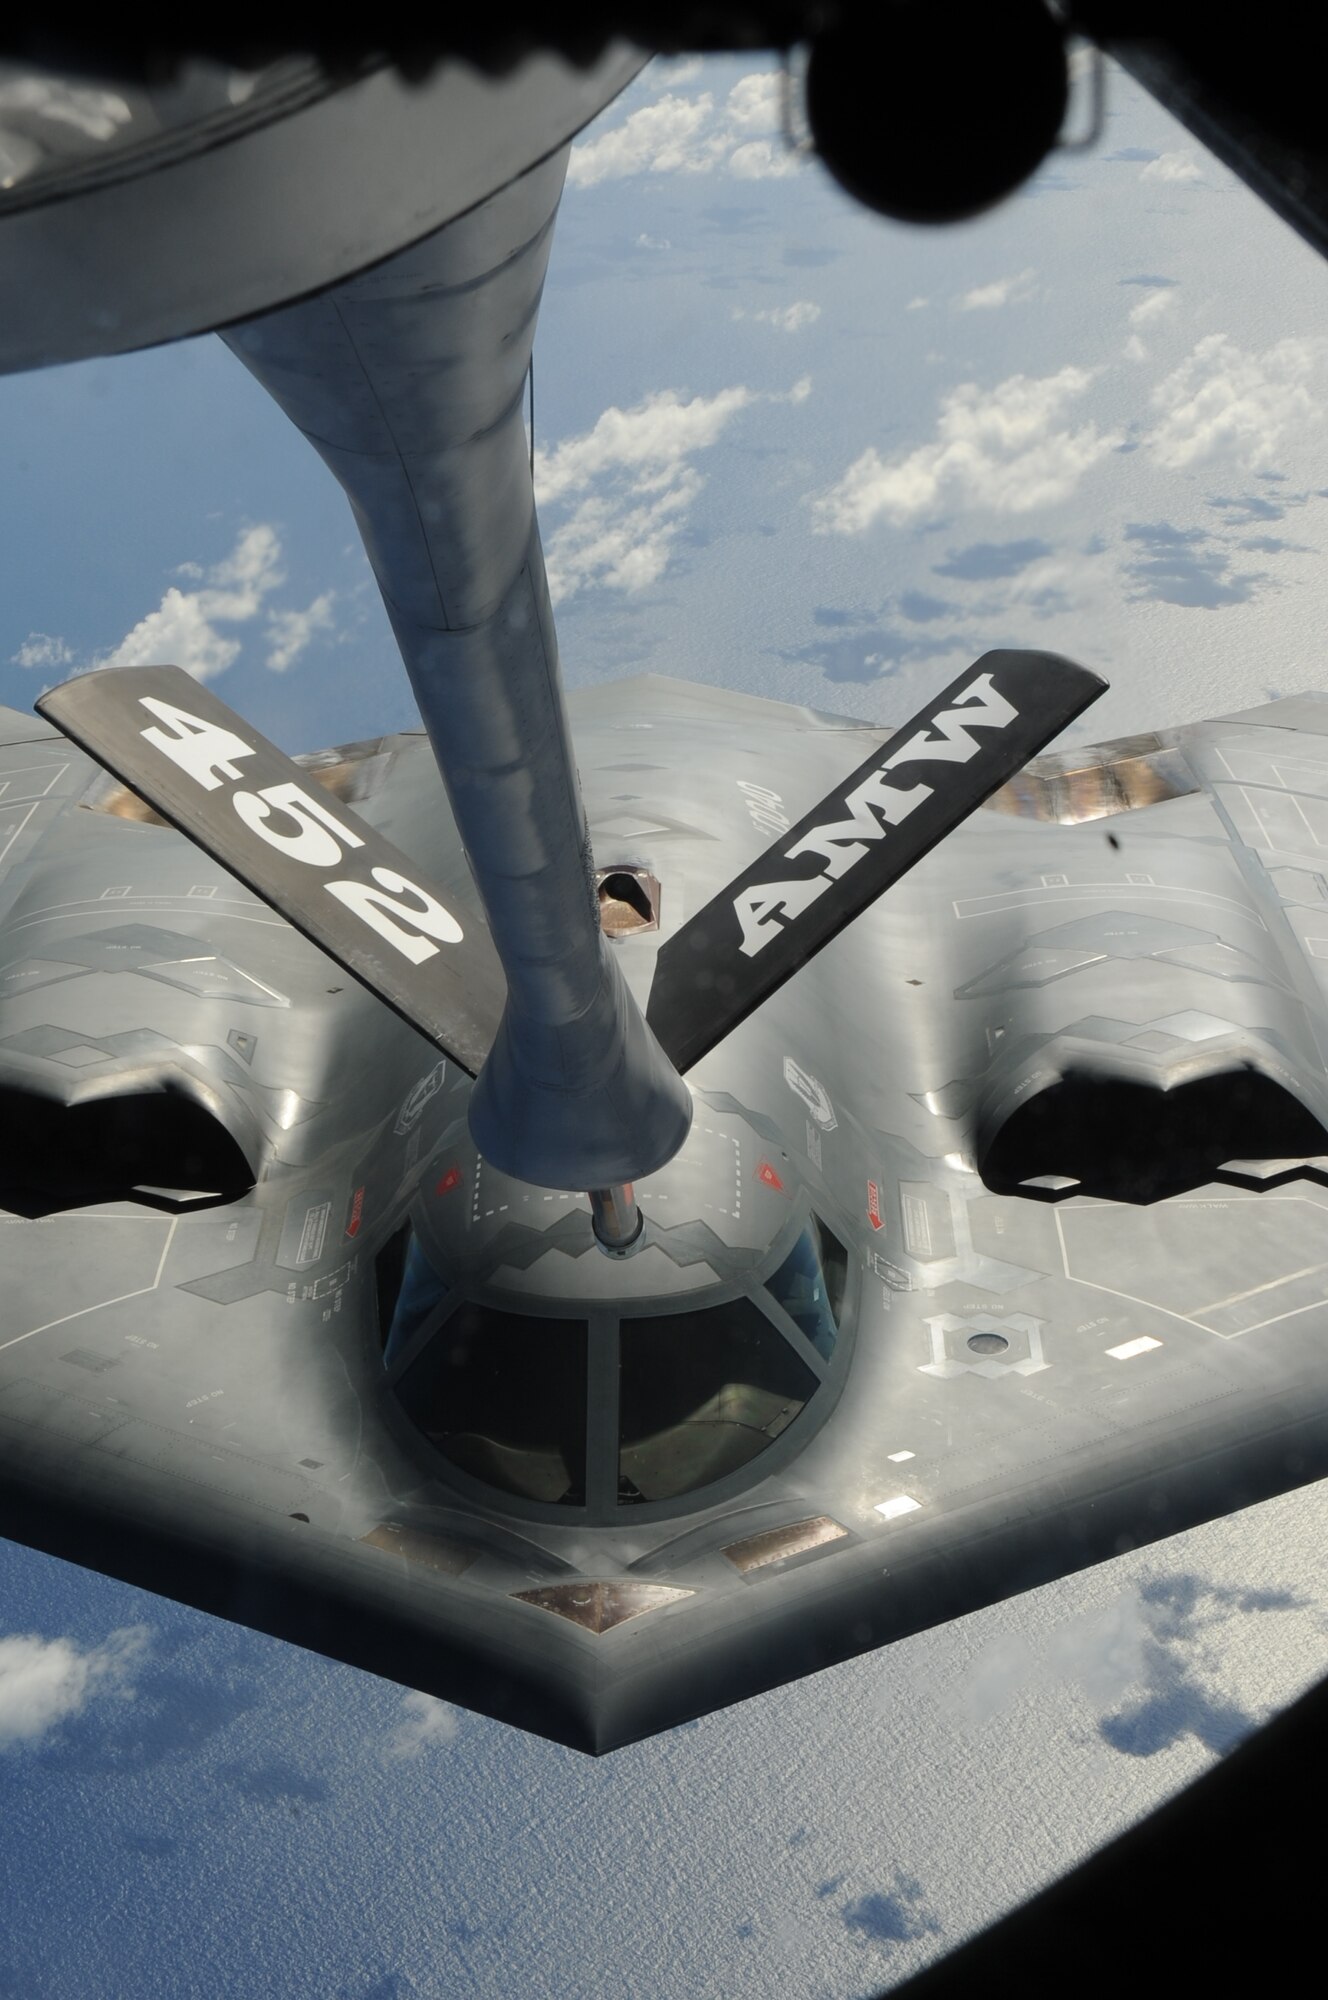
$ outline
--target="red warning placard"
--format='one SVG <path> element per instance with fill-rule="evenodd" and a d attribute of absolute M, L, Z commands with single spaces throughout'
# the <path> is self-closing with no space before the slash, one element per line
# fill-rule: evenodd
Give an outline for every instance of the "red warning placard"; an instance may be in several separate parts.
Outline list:
<path fill-rule="evenodd" d="M 461 1183 L 462 1173 L 459 1165 L 454 1164 L 449 1167 L 436 1184 L 434 1191 L 436 1195 L 443 1195 L 452 1191 Z"/>
<path fill-rule="evenodd" d="M 879 1230 L 885 1225 L 881 1211 L 879 1185 L 874 1181 L 869 1180 L 867 1184 L 867 1215 L 873 1229 Z"/>
<path fill-rule="evenodd" d="M 756 1171 L 758 1180 L 767 1186 L 778 1191 L 784 1191 L 784 1183 L 768 1160 L 763 1159 L 759 1163 Z"/>

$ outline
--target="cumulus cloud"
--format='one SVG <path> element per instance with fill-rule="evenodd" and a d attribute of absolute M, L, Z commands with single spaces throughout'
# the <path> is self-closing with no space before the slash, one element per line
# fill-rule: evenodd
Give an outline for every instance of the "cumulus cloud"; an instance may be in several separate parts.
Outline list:
<path fill-rule="evenodd" d="M 1086 370 L 1068 366 L 1048 378 L 1011 377 L 987 393 L 972 383 L 961 385 L 944 396 L 934 438 L 913 450 L 884 457 L 873 447 L 862 454 L 831 489 L 813 502 L 813 523 L 817 533 L 860 534 L 882 516 L 898 525 L 916 520 L 944 506 L 976 507 L 1014 515 L 1064 501 L 1089 469 L 1121 441 L 1119 434 L 1101 432 L 1091 420 L 1072 430 L 1060 422 L 1069 404 L 1082 395 L 1092 379 Z"/>
<path fill-rule="evenodd" d="M 744 133 L 762 133 L 776 129 L 780 123 L 782 80 L 779 71 L 752 72 L 738 81 L 729 92 L 726 107 L 729 123 Z"/>
<path fill-rule="evenodd" d="M 821 307 L 813 301 L 798 300 L 785 307 L 775 307 L 748 312 L 741 308 L 736 308 L 733 313 L 734 320 L 748 318 L 756 322 L 769 324 L 782 331 L 795 333 L 814 323 L 821 317 Z"/>
<path fill-rule="evenodd" d="M 647 77 L 651 87 L 657 91 L 669 88 L 679 88 L 694 81 L 701 73 L 703 66 L 702 59 L 695 55 L 672 59 L 656 59 L 650 66 Z"/>
<path fill-rule="evenodd" d="M 230 555 L 208 572 L 202 587 L 191 591 L 169 586 L 158 608 L 139 621 L 116 647 L 96 660 L 97 667 L 169 663 L 178 665 L 200 680 L 213 678 L 231 665 L 240 652 L 241 639 L 221 628 L 252 622 L 264 607 L 264 600 L 284 582 L 279 538 L 272 526 L 261 524 L 242 530 Z"/>
<path fill-rule="evenodd" d="M 145 1627 L 115 1630 L 101 1647 L 84 1650 L 68 1639 L 46 1640 L 34 1635 L 0 1637 L 0 1751 L 35 1746 L 65 1722 L 78 1717 L 93 1699 L 104 1694 L 132 1695 L 132 1675 L 147 1653 L 149 1635 Z"/>
<path fill-rule="evenodd" d="M 1154 459 L 1170 469 L 1180 469 L 1220 453 L 1232 455 L 1251 470 L 1270 465 L 1284 439 L 1319 423 L 1328 371 L 1328 338 L 1321 336 L 1288 337 L 1259 353 L 1244 352 L 1224 334 L 1212 334 L 1199 341 L 1187 358 L 1158 385 L 1151 400 L 1161 419 L 1148 440 Z"/>
<path fill-rule="evenodd" d="M 428 1748 L 452 1742 L 457 1734 L 458 1718 L 454 1708 L 438 1698 L 419 1691 L 409 1691 L 402 1700 L 402 1719 L 388 1739 L 385 1749 L 388 1758 L 394 1760 L 412 1759 Z"/>
<path fill-rule="evenodd" d="M 1175 287 L 1160 288 L 1147 292 L 1130 310 L 1128 316 L 1129 325 L 1133 329 L 1125 342 L 1124 355 L 1127 360 L 1138 363 L 1147 359 L 1149 351 L 1137 329 L 1156 326 L 1173 313 L 1175 306 Z"/>
<path fill-rule="evenodd" d="M 30 632 L 28 637 L 10 657 L 10 663 L 24 668 L 57 669 L 72 664 L 75 657 L 73 650 L 63 638 L 45 633 Z"/>
<path fill-rule="evenodd" d="M 958 302 L 960 309 L 965 311 L 998 309 L 1012 302 L 1020 302 L 1031 296 L 1037 271 L 1029 268 L 1020 272 L 974 288 L 963 295 Z"/>
<path fill-rule="evenodd" d="M 1170 151 L 1157 156 L 1142 167 L 1139 178 L 1143 182 L 1182 183 L 1196 181 L 1202 179 L 1202 171 L 1193 154 L 1187 151 Z"/>
<path fill-rule="evenodd" d="M 714 165 L 713 137 L 706 134 L 715 110 L 713 96 L 709 91 L 692 100 L 670 93 L 630 114 L 623 124 L 573 147 L 566 176 L 571 187 L 586 187 L 604 181 L 648 173 L 693 172 L 709 171 Z"/>
<path fill-rule="evenodd" d="M 1130 310 L 1128 317 L 1130 325 L 1136 327 L 1154 322 L 1168 315 L 1175 308 L 1174 289 L 1166 288 L 1147 292 Z"/>
<path fill-rule="evenodd" d="M 728 170 L 735 177 L 745 179 L 758 179 L 783 177 L 795 172 L 801 163 L 800 156 L 792 152 L 779 143 L 769 140 L 753 140 L 734 150 L 728 160 Z"/>
<path fill-rule="evenodd" d="M 536 496 L 542 508 L 570 504 L 571 513 L 555 526 L 546 543 L 551 588 L 558 599 L 592 583 L 629 592 L 649 587 L 661 576 L 686 515 L 705 482 L 691 459 L 714 445 L 735 416 L 758 398 L 746 387 L 734 386 L 709 397 L 686 398 L 674 389 L 656 393 L 630 409 L 608 408 L 589 432 L 563 441 L 536 460 Z"/>
<path fill-rule="evenodd" d="M 259 524 L 242 529 L 229 555 L 206 571 L 193 561 L 178 565 L 174 574 L 200 586 L 188 589 L 174 583 L 166 591 L 157 609 L 142 618 L 116 646 L 90 662 L 94 667 L 174 663 L 205 682 L 231 667 L 243 647 L 240 629 L 261 619 L 268 667 L 284 673 L 317 637 L 333 631 L 335 592 L 322 592 L 302 609 L 274 607 L 269 601 L 285 582 L 280 539 L 271 524 Z M 62 640 L 51 640 L 49 658 L 40 649 L 47 635 L 34 634 L 15 658 L 22 664 L 60 666 L 71 662 L 72 653 Z"/>
<path fill-rule="evenodd" d="M 695 451 L 712 445 L 735 413 L 752 402 L 752 391 L 737 385 L 708 398 L 699 395 L 685 401 L 680 391 L 659 391 L 626 412 L 613 405 L 601 415 L 591 431 L 561 442 L 537 459 L 535 482 L 537 500 L 542 506 L 579 489 L 610 469 L 626 469 L 633 474 L 656 478 Z"/>
<path fill-rule="evenodd" d="M 268 614 L 266 627 L 269 649 L 265 664 L 274 671 L 283 673 L 306 649 L 315 635 L 332 631 L 334 623 L 332 612 L 335 593 L 325 592 L 316 597 L 302 610 L 275 609 Z"/>
<path fill-rule="evenodd" d="M 568 184 L 585 188 L 609 180 L 645 174 L 726 172 L 743 179 L 780 177 L 795 170 L 800 158 L 780 137 L 782 80 L 779 71 L 752 72 L 737 81 L 720 106 L 711 91 L 685 97 L 672 90 L 630 113 L 620 125 L 592 135 L 573 148 L 568 166 Z M 670 79 L 676 86 L 691 78 L 679 73 Z"/>

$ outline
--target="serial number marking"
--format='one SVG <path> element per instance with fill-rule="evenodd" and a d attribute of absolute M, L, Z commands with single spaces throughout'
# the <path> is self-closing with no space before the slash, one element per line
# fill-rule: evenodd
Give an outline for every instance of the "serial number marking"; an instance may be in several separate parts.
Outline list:
<path fill-rule="evenodd" d="M 323 889 L 415 966 L 436 955 L 440 945 L 461 943 L 463 931 L 455 916 L 427 891 L 392 867 L 371 865 L 369 882 L 348 877 L 323 881 Z M 297 783 L 284 782 L 253 791 L 236 788 L 229 796 L 237 817 L 252 833 L 283 856 L 322 872 L 343 867 L 347 851 L 363 848 L 366 842 L 331 811 L 325 802 Z M 139 696 L 139 705 L 157 718 L 157 725 L 140 730 L 140 736 L 206 791 L 216 791 L 228 780 L 240 787 L 243 776 L 237 761 L 257 755 L 257 747 L 232 731 L 154 696 Z"/>
<path fill-rule="evenodd" d="M 751 821 L 757 830 L 769 836 L 789 831 L 790 825 L 781 796 L 768 788 L 746 780 L 737 780 L 738 788 L 743 795 Z"/>

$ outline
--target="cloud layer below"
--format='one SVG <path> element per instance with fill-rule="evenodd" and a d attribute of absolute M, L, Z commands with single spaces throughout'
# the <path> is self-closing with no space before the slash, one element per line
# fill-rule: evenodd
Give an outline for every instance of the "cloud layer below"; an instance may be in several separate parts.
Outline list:
<path fill-rule="evenodd" d="M 562 600 L 591 585 L 632 593 L 649 587 L 660 579 L 705 479 L 692 460 L 715 445 L 737 415 L 759 401 L 803 401 L 811 389 L 805 378 L 784 396 L 767 397 L 740 385 L 690 399 L 678 390 L 658 391 L 630 409 L 608 408 L 590 431 L 562 441 L 536 461 L 536 497 L 553 529 L 546 533 L 546 556 L 553 598 Z M 571 509 L 559 518 L 559 507 Z"/>
<path fill-rule="evenodd" d="M 913 450 L 884 457 L 873 447 L 863 453 L 836 484 L 813 502 L 813 525 L 820 534 L 860 534 L 882 517 L 900 526 L 952 507 L 971 507 L 1009 515 L 1027 512 L 1065 500 L 1088 471 L 1122 441 L 1119 433 L 1103 432 L 1091 420 L 1073 429 L 1061 422 L 1069 406 L 1084 393 L 1093 377 L 1083 368 L 1067 367 L 1047 377 L 1012 376 L 986 394 L 974 383 L 962 384 L 943 397 L 934 438 Z"/>
<path fill-rule="evenodd" d="M 227 557 L 205 571 L 196 563 L 182 564 L 176 572 L 186 583 L 169 585 L 156 609 L 141 618 L 115 646 L 84 663 L 89 668 L 176 664 L 201 681 L 212 680 L 234 664 L 244 647 L 243 629 L 260 620 L 267 667 L 284 673 L 304 652 L 315 638 L 333 633 L 336 591 L 322 591 L 304 608 L 276 607 L 270 601 L 286 581 L 280 537 L 270 523 L 244 527 Z M 31 669 L 79 671 L 82 664 L 65 638 L 34 631 L 11 657 L 11 664 Z"/>
<path fill-rule="evenodd" d="M 1328 383 L 1328 337 L 1310 336 L 1283 339 L 1259 354 L 1242 350 L 1225 333 L 1213 333 L 1200 340 L 1183 362 L 1158 385 L 1151 399 L 1160 419 L 1149 441 L 1154 457 L 1162 466 L 1176 471 L 1226 451 L 1251 470 L 1271 465 L 1285 439 L 1321 423 L 1323 392 Z"/>
<path fill-rule="evenodd" d="M 670 92 L 631 112 L 620 124 L 579 143 L 570 154 L 568 185 L 576 189 L 642 174 L 709 173 L 720 169 L 739 179 L 780 178 L 796 170 L 800 160 L 781 138 L 780 72 L 751 72 L 734 84 L 720 106 L 709 90 L 691 98 Z"/>
<path fill-rule="evenodd" d="M 132 1676 L 148 1651 L 148 1632 L 141 1626 L 114 1631 L 101 1647 L 85 1650 L 66 1638 L 44 1639 L 34 1635 L 0 1637 L 0 1751 L 36 1746 L 62 1724 L 79 1716 L 95 1698 L 109 1694 L 132 1695 Z"/>

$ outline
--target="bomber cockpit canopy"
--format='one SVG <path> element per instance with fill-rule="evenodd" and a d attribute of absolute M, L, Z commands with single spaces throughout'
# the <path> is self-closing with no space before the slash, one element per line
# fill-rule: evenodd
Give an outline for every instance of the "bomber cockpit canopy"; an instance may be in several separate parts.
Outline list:
<path fill-rule="evenodd" d="M 704 1489 L 717 1500 L 770 1468 L 765 1456 L 797 1423 L 800 1437 L 830 1413 L 844 1369 L 853 1306 L 847 1250 L 822 1220 L 809 1213 L 776 1247 L 767 1271 L 742 1284 L 715 1285 L 677 1297 L 589 1307 L 578 1314 L 567 1299 L 540 1301 L 448 1285 L 412 1231 L 403 1232 L 380 1259 L 380 1308 L 389 1375 L 403 1409 L 462 1483 L 474 1482 L 494 1504 L 522 1511 L 584 1509 L 591 1519 L 612 1520 L 623 1507 L 664 1511 Z"/>

